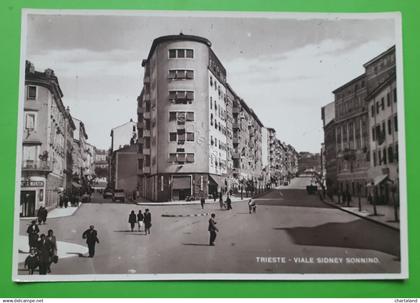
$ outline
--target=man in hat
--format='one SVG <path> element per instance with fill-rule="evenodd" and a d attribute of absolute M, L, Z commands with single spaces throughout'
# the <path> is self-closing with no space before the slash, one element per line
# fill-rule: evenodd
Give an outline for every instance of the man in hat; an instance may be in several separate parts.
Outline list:
<path fill-rule="evenodd" d="M 97 231 L 95 230 L 93 225 L 90 225 L 89 229 L 88 229 L 82 234 L 83 239 L 86 239 L 86 243 L 88 244 L 89 253 L 89 257 L 94 257 L 95 253 L 95 247 L 96 243 L 99 243 L 99 240 L 97 236 Z"/>

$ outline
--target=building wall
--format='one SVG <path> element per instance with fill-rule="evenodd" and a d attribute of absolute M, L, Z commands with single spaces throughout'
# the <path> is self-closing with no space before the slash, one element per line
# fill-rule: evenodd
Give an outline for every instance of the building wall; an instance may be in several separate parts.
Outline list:
<path fill-rule="evenodd" d="M 137 126 L 136 122 L 132 121 L 130 121 L 124 124 L 114 128 L 112 128 L 111 133 L 111 145 L 112 151 L 117 150 L 125 146 L 126 145 L 130 145 L 130 142 L 133 137 L 137 140 Z"/>
<path fill-rule="evenodd" d="M 122 151 L 122 152 L 116 151 L 116 181 L 115 188 L 120 189 L 124 189 L 125 193 L 129 195 L 130 194 L 137 190 L 137 169 L 136 165 L 137 161 L 137 151 L 127 152 Z"/>

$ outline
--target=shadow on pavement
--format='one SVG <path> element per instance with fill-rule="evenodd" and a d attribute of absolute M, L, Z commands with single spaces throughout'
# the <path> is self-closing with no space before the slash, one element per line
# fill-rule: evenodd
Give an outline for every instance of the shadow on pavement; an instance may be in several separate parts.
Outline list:
<path fill-rule="evenodd" d="M 276 230 L 283 230 L 287 232 L 295 244 L 302 245 L 337 247 L 342 247 L 360 249 L 370 249 L 379 251 L 399 257 L 400 251 L 399 232 L 370 222 L 358 219 L 360 220 L 353 221 L 346 223 L 328 223 L 314 227 L 274 228 Z"/>
<path fill-rule="evenodd" d="M 209 244 L 195 243 L 182 243 L 182 245 L 191 246 L 209 246 Z"/>
<path fill-rule="evenodd" d="M 88 258 L 88 256 L 78 252 L 67 252 L 67 254 L 72 255 L 76 255 L 81 258 Z"/>
<path fill-rule="evenodd" d="M 330 208 L 332 207 L 320 201 L 319 195 L 309 195 L 306 190 L 298 189 L 285 189 L 280 191 L 279 190 L 275 190 L 271 192 L 264 196 L 262 200 L 257 199 L 256 197 L 255 201 L 257 205 L 282 206 L 305 207 L 326 208 Z"/>

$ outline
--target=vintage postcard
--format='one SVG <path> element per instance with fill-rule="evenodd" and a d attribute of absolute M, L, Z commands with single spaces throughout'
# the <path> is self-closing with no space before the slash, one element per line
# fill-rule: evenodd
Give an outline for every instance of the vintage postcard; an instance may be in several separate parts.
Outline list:
<path fill-rule="evenodd" d="M 401 20 L 400 13 L 343 14 L 133 11 L 29 10 L 22 11 L 22 29 L 18 141 L 17 146 L 13 280 L 19 282 L 42 281 L 242 279 L 248 280 L 357 279 L 408 279 L 405 152 Z"/>

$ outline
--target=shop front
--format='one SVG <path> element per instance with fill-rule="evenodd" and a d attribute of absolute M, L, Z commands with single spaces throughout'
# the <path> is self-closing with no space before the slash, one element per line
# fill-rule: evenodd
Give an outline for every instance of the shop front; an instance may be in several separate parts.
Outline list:
<path fill-rule="evenodd" d="M 31 177 L 30 179 L 21 181 L 20 207 L 20 217 L 32 217 L 36 216 L 36 211 L 41 205 L 45 205 L 45 178 L 39 177 Z"/>

